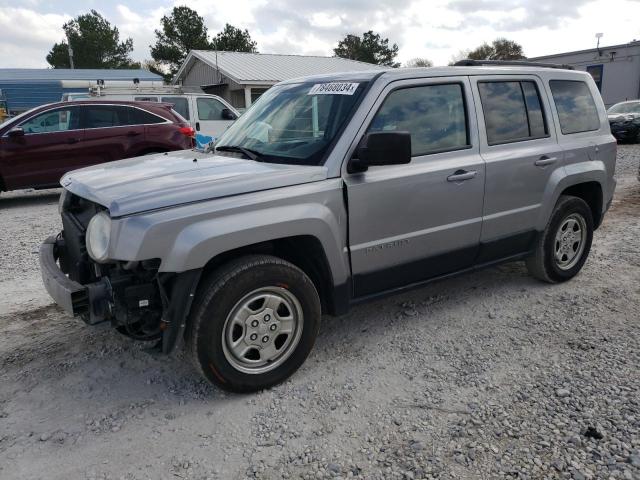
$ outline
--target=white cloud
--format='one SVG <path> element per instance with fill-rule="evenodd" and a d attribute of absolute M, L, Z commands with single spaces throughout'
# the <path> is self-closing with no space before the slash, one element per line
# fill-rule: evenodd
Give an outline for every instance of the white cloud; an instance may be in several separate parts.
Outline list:
<path fill-rule="evenodd" d="M 63 40 L 62 25 L 72 17 L 64 13 L 54 13 L 43 14 L 26 8 L 0 7 L 0 66 L 19 68 L 36 68 L 48 66 L 45 58 L 53 44 Z"/>
<path fill-rule="evenodd" d="M 372 29 L 400 46 L 399 60 L 404 62 L 413 57 L 426 57 L 438 64 L 446 64 L 454 54 L 502 36 L 512 39 L 522 44 L 527 55 L 533 56 L 594 47 L 596 32 L 604 32 L 603 45 L 624 43 L 640 36 L 640 2 L 636 0 L 480 0 L 323 0 L 240 0 L 217 2 L 206 0 L 192 0 L 187 4 L 204 17 L 211 36 L 227 23 L 249 30 L 260 51 L 266 53 L 331 54 L 338 41 L 349 33 L 359 34 Z M 63 0 L 65 6 L 44 12 L 43 3 L 33 6 L 37 0 L 27 0 L 22 8 L 0 6 L 0 67 L 46 67 L 45 57 L 53 43 L 62 39 L 62 24 L 72 16 L 87 11 L 91 6 L 74 0 Z M 111 23 L 119 28 L 122 38 L 132 37 L 134 41 L 134 60 L 149 59 L 149 45 L 155 42 L 154 30 L 158 28 L 162 15 L 168 14 L 173 6 L 184 5 L 184 0 L 167 0 L 159 2 L 120 0 L 119 4 L 105 4 L 104 8 L 95 6 Z"/>

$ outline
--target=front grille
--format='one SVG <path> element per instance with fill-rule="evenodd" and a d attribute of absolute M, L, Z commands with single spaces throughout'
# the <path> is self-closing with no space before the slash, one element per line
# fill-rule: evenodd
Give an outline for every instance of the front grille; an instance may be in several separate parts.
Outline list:
<path fill-rule="evenodd" d="M 61 212 L 63 228 L 64 247 L 60 253 L 60 267 L 73 280 L 82 284 L 86 284 L 95 280 L 92 264 L 86 249 L 85 238 L 86 229 L 92 217 L 103 208 L 99 205 L 77 196 L 69 194 L 70 198 L 65 201 Z"/>

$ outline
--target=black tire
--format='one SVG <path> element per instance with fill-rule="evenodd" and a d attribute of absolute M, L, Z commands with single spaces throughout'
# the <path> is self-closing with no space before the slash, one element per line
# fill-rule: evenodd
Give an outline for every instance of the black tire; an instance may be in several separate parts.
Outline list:
<path fill-rule="evenodd" d="M 236 259 L 223 266 L 204 279 L 198 290 L 190 316 L 188 340 L 194 364 L 206 379 L 225 390 L 240 393 L 251 392 L 271 387 L 283 381 L 293 374 L 304 362 L 312 349 L 320 327 L 321 311 L 319 296 L 313 283 L 305 273 L 293 264 L 276 257 L 265 255 L 251 255 Z M 292 338 L 287 351 L 282 353 L 280 358 L 272 364 L 268 363 L 261 368 L 274 368 L 260 373 L 242 371 L 231 362 L 238 362 L 241 369 L 246 358 L 236 359 L 225 342 L 226 335 L 231 335 L 225 326 L 240 303 L 260 289 L 273 289 L 283 295 L 286 299 L 293 298 L 297 309 L 301 312 L 299 323 L 301 330 L 296 339 Z M 244 343 L 252 331 L 249 323 L 251 316 L 240 336 Z M 281 317 L 274 310 L 273 321 L 278 322 Z M 262 346 L 254 347 L 261 358 Z M 276 332 L 271 341 L 276 345 Z M 272 366 L 281 362 L 276 368 Z"/>
<path fill-rule="evenodd" d="M 566 281 L 572 278 L 581 270 L 589 254 L 593 236 L 594 224 L 591 210 L 585 201 L 579 198 L 571 196 L 561 196 L 557 202 L 547 226 L 537 240 L 532 256 L 526 259 L 526 265 L 530 274 L 540 280 L 551 283 L 557 283 Z M 584 245 L 581 251 L 574 261 L 562 268 L 555 256 L 556 244 L 556 234 L 570 216 L 579 216 L 584 220 L 585 232 Z"/>

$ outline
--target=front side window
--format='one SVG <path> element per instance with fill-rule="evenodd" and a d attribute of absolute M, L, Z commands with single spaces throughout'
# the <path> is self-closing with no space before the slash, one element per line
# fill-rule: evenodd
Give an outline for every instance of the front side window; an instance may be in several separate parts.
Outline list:
<path fill-rule="evenodd" d="M 640 113 L 640 102 L 626 102 L 624 103 L 620 103 L 613 106 L 609 108 L 607 112 L 610 114 L 627 114 Z"/>
<path fill-rule="evenodd" d="M 189 112 L 188 102 L 187 98 L 183 97 L 162 97 L 161 101 L 165 103 L 169 103 L 173 105 L 173 109 L 184 118 L 189 121 L 190 117 Z"/>
<path fill-rule="evenodd" d="M 488 145 L 493 145 L 534 139 L 546 137 L 548 133 L 543 109 L 538 90 L 534 81 L 485 81 L 478 83 L 478 87 L 484 115 L 487 139 Z"/>
<path fill-rule="evenodd" d="M 76 130 L 80 128 L 80 117 L 78 108 L 61 108 L 42 113 L 25 121 L 19 125 L 23 129 L 26 134 L 45 133 L 59 132 L 71 130 Z"/>
<path fill-rule="evenodd" d="M 440 152 L 465 148 L 469 146 L 465 105 L 462 85 L 455 83 L 404 88 L 390 92 L 369 126 L 368 132 L 395 131 L 408 131 L 411 135 L 411 144 L 412 156 L 417 156 Z"/>
<path fill-rule="evenodd" d="M 223 151 L 225 147 L 241 147 L 252 150 L 260 155 L 260 160 L 273 163 L 282 163 L 304 165 L 318 165 L 324 162 L 326 153 L 348 119 L 362 99 L 368 82 L 355 82 L 301 83 L 279 85 L 269 89 L 234 123 L 225 131 L 216 143 L 216 149 Z"/>
<path fill-rule="evenodd" d="M 558 114 L 561 130 L 564 135 L 582 132 L 598 130 L 600 127 L 600 121 L 596 105 L 589 89 L 586 83 L 581 81 L 553 80 L 549 83 Z"/>
<path fill-rule="evenodd" d="M 203 121 L 212 120 L 224 120 L 222 116 L 222 110 L 226 107 L 219 101 L 215 99 L 211 98 L 201 98 L 203 97 L 197 99 L 198 118 Z"/>

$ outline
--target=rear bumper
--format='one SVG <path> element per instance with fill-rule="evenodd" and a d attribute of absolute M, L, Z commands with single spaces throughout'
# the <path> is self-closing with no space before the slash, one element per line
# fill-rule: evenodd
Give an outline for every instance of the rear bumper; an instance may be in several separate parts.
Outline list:
<path fill-rule="evenodd" d="M 57 261 L 60 253 L 60 249 L 64 247 L 59 237 L 51 236 L 41 244 L 39 252 L 39 261 L 42 279 L 46 290 L 55 302 L 71 315 L 80 316 L 88 323 L 93 324 L 98 323 L 106 319 L 106 314 L 109 306 L 110 288 L 108 280 L 104 279 L 94 283 L 83 285 L 67 277 L 59 267 Z"/>

